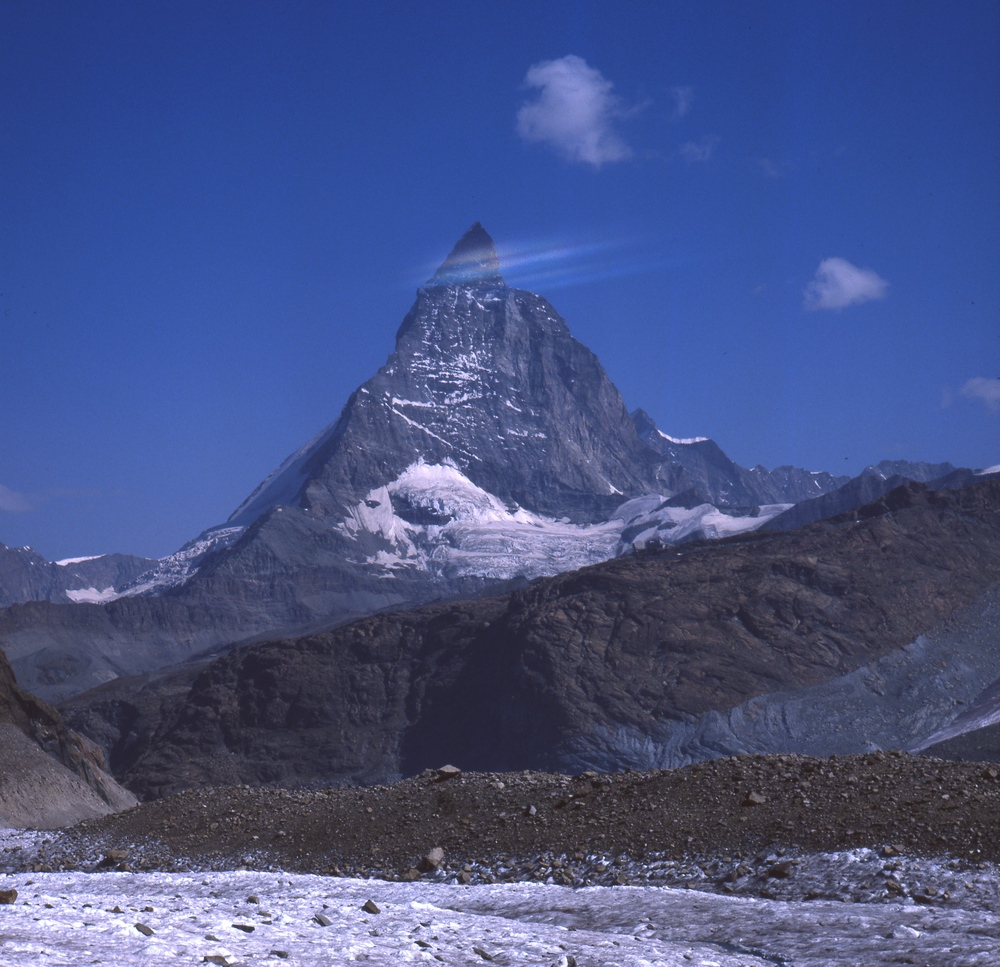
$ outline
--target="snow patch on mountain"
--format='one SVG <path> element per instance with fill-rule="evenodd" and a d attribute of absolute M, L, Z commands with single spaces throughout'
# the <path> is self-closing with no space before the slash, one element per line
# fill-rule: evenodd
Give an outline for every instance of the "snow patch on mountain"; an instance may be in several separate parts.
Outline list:
<path fill-rule="evenodd" d="M 754 529 L 790 506 L 785 504 L 764 506 L 755 515 L 729 516 L 708 503 L 692 509 L 670 507 L 662 494 L 651 494 L 624 502 L 605 523 L 581 524 L 547 517 L 503 501 L 473 483 L 451 462 L 432 464 L 419 459 L 386 486 L 371 490 L 337 527 L 361 546 L 375 537 L 377 544 L 362 560 L 388 574 L 405 568 L 426 571 L 445 579 L 479 577 L 503 581 L 518 577 L 531 579 L 593 564 L 655 543 L 672 544 L 693 539 L 722 537 Z"/>
<path fill-rule="evenodd" d="M 534 523 L 545 519 L 515 506 L 508 507 L 496 497 L 474 484 L 453 463 L 427 464 L 421 459 L 414 463 L 386 488 L 391 494 L 457 519 L 480 522 L 513 520 L 522 523 Z"/>
<path fill-rule="evenodd" d="M 114 600 L 122 595 L 112 586 L 102 590 L 92 587 L 81 589 L 71 589 L 64 591 L 68 598 L 75 603 L 103 603 Z"/>
<path fill-rule="evenodd" d="M 750 514 L 738 515 L 727 514 L 711 504 L 705 503 L 692 508 L 670 507 L 662 497 L 656 507 L 647 507 L 653 498 L 640 498 L 625 505 L 618 511 L 636 504 L 636 514 L 624 521 L 618 555 L 651 546 L 683 543 L 691 540 L 724 538 L 756 529 L 794 505 L 790 504 L 763 505 Z"/>
<path fill-rule="evenodd" d="M 160 559 L 155 567 L 141 575 L 137 580 L 112 596 L 103 599 L 107 601 L 122 597 L 138 595 L 156 595 L 185 583 L 199 568 L 208 555 L 230 548 L 245 530 L 244 526 L 231 526 L 210 529 L 172 555 Z"/>
<path fill-rule="evenodd" d="M 709 438 L 707 437 L 676 438 L 665 433 L 657 428 L 656 432 L 659 436 L 668 442 L 674 444 L 680 444 L 685 445 L 703 442 L 707 442 Z"/>
<path fill-rule="evenodd" d="M 432 464 L 419 459 L 386 486 L 371 490 L 338 526 L 345 535 L 360 540 L 363 534 L 379 538 L 383 545 L 367 556 L 366 562 L 388 573 L 409 568 L 427 571 L 447 579 L 472 576 L 500 580 L 521 576 L 532 578 L 582 566 L 614 556 L 621 522 L 613 521 L 595 525 L 576 525 L 535 514 L 515 505 L 509 505 L 473 483 L 451 462 Z"/>

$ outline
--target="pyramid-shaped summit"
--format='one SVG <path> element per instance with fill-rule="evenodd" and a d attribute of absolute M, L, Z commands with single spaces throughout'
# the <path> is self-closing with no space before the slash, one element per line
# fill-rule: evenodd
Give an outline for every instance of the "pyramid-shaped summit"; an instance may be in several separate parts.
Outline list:
<path fill-rule="evenodd" d="M 477 220 L 466 232 L 455 245 L 448 256 L 429 281 L 429 285 L 449 285 L 482 283 L 505 284 L 500 272 L 500 263 L 493 240 Z"/>

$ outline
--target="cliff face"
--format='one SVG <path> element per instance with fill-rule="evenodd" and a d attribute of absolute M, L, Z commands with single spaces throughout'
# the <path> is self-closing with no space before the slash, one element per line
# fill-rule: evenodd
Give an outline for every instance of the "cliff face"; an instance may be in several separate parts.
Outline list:
<path fill-rule="evenodd" d="M 81 819 L 104 814 L 134 805 L 136 800 L 107 773 L 103 752 L 91 742 L 67 727 L 56 709 L 18 687 L 6 657 L 0 650 L 0 825 L 46 828 L 70 824 Z"/>

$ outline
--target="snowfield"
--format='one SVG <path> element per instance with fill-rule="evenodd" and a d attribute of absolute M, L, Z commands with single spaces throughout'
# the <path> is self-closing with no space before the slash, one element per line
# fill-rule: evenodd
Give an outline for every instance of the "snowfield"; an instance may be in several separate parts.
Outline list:
<path fill-rule="evenodd" d="M 473 483 L 454 464 L 428 464 L 421 458 L 385 486 L 370 491 L 336 528 L 351 540 L 365 534 L 377 536 L 386 546 L 365 558 L 365 562 L 387 573 L 408 567 L 451 579 L 474 576 L 502 580 L 520 577 L 531 579 L 592 565 L 652 544 L 674 544 L 693 539 L 715 539 L 754 530 L 792 505 L 788 504 L 764 505 L 752 515 L 729 515 L 706 503 L 689 509 L 666 507 L 664 495 L 651 494 L 623 502 L 606 522 L 586 526 L 549 518 L 506 503 Z M 399 502 L 436 523 L 414 523 L 397 514 L 394 502 Z"/>
<path fill-rule="evenodd" d="M 664 965 L 671 967 L 734 967 L 922 964 L 937 967 L 968 967 L 1000 964 L 1000 919 L 994 913 L 896 904 L 779 901 L 732 897 L 661 887 L 594 887 L 581 889 L 528 883 L 474 886 L 391 882 L 238 871 L 225 873 L 18 873 L 0 878 L 0 888 L 19 892 L 15 903 L 0 906 L 0 962 L 7 967 L 60 967 L 189 964 L 289 964 L 312 967 L 363 962 L 372 965 L 427 964 L 468 965 L 485 963 L 593 967 Z"/>

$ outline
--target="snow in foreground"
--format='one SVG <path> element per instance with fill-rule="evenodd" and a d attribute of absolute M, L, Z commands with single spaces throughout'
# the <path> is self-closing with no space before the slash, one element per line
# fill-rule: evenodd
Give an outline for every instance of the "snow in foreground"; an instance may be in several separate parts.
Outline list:
<path fill-rule="evenodd" d="M 428 964 L 623 965 L 699 965 L 719 967 L 785 965 L 918 964 L 952 966 L 1000 964 L 1000 918 L 991 913 L 893 904 L 853 904 L 825 901 L 791 903 L 731 897 L 660 887 L 599 887 L 580 889 L 526 883 L 485 886 L 404 883 L 241 871 L 228 873 L 23 873 L 0 877 L 0 888 L 18 890 L 16 903 L 0 906 L 0 963 L 22 967 L 68 965 L 269 964 L 289 963 L 301 967 L 362 962 L 373 965 Z M 372 900 L 380 913 L 363 909 Z"/>

